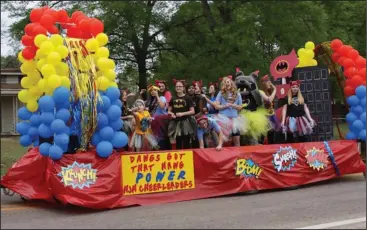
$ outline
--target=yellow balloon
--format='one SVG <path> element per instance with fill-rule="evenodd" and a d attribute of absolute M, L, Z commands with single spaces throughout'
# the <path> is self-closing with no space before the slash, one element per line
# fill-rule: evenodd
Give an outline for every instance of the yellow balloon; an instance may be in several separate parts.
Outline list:
<path fill-rule="evenodd" d="M 56 71 L 53 65 L 49 64 L 46 64 L 42 67 L 41 72 L 44 78 L 45 77 L 46 77 L 56 74 Z"/>
<path fill-rule="evenodd" d="M 27 72 L 27 76 L 33 81 L 31 82 L 38 82 L 41 78 L 41 76 L 38 70 L 33 70 L 35 71 L 32 71 L 28 73 Z"/>
<path fill-rule="evenodd" d="M 109 50 L 105 47 L 102 47 L 98 48 L 95 54 L 98 58 L 99 58 L 103 57 L 108 58 L 109 54 Z"/>
<path fill-rule="evenodd" d="M 65 46 L 63 45 L 58 46 L 56 48 L 56 52 L 59 53 L 60 57 L 62 58 L 66 58 L 68 56 L 69 52 L 68 48 Z"/>
<path fill-rule="evenodd" d="M 107 70 L 109 65 L 109 59 L 107 58 L 99 58 L 97 64 L 98 68 L 103 71 L 103 70 Z"/>
<path fill-rule="evenodd" d="M 18 93 L 18 98 L 21 102 L 26 103 L 28 102 L 29 98 L 29 94 L 28 90 L 24 89 L 22 90 Z"/>
<path fill-rule="evenodd" d="M 36 54 L 35 58 L 37 59 L 41 59 L 46 57 L 46 55 L 42 53 L 40 49 L 39 48 L 36 52 Z"/>
<path fill-rule="evenodd" d="M 46 58 L 44 58 L 40 59 L 37 63 L 37 68 L 40 72 L 41 71 L 43 66 L 46 64 L 47 64 L 47 62 Z"/>
<path fill-rule="evenodd" d="M 51 51 L 52 53 L 55 49 L 55 48 L 52 42 L 50 41 L 44 41 L 40 47 L 40 52 L 45 55 L 48 55 Z"/>
<path fill-rule="evenodd" d="M 34 42 L 37 47 L 40 48 L 43 42 L 48 40 L 48 37 L 43 34 L 41 34 L 37 35 L 34 39 Z"/>
<path fill-rule="evenodd" d="M 86 45 L 85 45 L 88 51 L 91 52 L 95 52 L 99 47 L 100 46 L 97 40 L 98 39 L 92 38 L 91 38 L 87 40 Z"/>
<path fill-rule="evenodd" d="M 51 87 L 47 88 L 45 91 L 45 94 L 48 96 L 52 96 L 54 91 L 54 88 L 49 88 Z"/>
<path fill-rule="evenodd" d="M 107 89 L 110 83 L 110 82 L 107 78 L 102 76 L 103 77 L 98 77 L 97 82 L 98 89 L 104 91 Z"/>
<path fill-rule="evenodd" d="M 311 61 L 311 65 L 313 66 L 317 66 L 318 64 L 317 60 L 313 59 Z"/>
<path fill-rule="evenodd" d="M 118 88 L 118 86 L 116 82 L 110 82 L 109 88 L 110 87 L 114 87 Z"/>
<path fill-rule="evenodd" d="M 100 46 L 105 46 L 108 42 L 108 36 L 104 33 L 99 33 L 96 37 L 97 41 L 99 42 Z"/>
<path fill-rule="evenodd" d="M 298 58 L 299 62 L 299 64 L 295 67 L 304 67 L 305 65 L 305 60 L 301 58 Z"/>
<path fill-rule="evenodd" d="M 32 61 L 25 61 L 21 66 L 21 71 L 24 75 L 25 74 L 29 72 L 33 71 L 37 69 L 37 65 L 36 62 Z"/>
<path fill-rule="evenodd" d="M 110 69 L 109 69 L 105 71 L 104 70 L 103 75 L 111 81 L 115 80 L 116 76 L 116 74 L 114 70 Z"/>
<path fill-rule="evenodd" d="M 31 112 L 35 112 L 38 108 L 38 104 L 36 100 L 29 100 L 26 106 L 29 111 Z"/>
<path fill-rule="evenodd" d="M 57 34 L 53 34 L 53 36 L 52 34 L 50 40 L 55 47 L 62 45 L 63 45 L 63 39 L 61 35 Z"/>
<path fill-rule="evenodd" d="M 56 75 L 51 75 L 47 80 L 47 85 L 52 88 L 54 89 L 60 86 L 61 84 L 61 80 L 60 76 L 59 76 L 55 74 Z"/>
<path fill-rule="evenodd" d="M 37 85 L 39 89 L 43 92 L 45 92 L 47 84 L 47 80 L 45 79 L 41 79 L 38 83 Z"/>
<path fill-rule="evenodd" d="M 32 85 L 32 83 L 29 77 L 23 77 L 21 80 L 21 86 L 24 88 L 30 88 Z"/>
<path fill-rule="evenodd" d="M 298 57 L 301 58 L 305 57 L 305 53 L 306 49 L 304 48 L 300 48 L 297 52 Z"/>
<path fill-rule="evenodd" d="M 47 62 L 48 64 L 57 65 L 60 61 L 61 63 L 61 57 L 59 53 L 57 52 L 50 52 L 47 57 Z"/>
<path fill-rule="evenodd" d="M 26 61 L 23 57 L 22 55 L 22 51 L 18 53 L 18 60 L 22 63 L 24 63 Z"/>
<path fill-rule="evenodd" d="M 42 94 L 42 92 L 39 88 L 38 85 L 35 85 L 30 88 L 29 89 L 29 93 L 32 98 L 36 98 Z"/>
<path fill-rule="evenodd" d="M 65 76 L 61 76 L 61 86 L 65 87 L 69 89 L 71 84 L 71 83 L 68 77 Z"/>
<path fill-rule="evenodd" d="M 305 45 L 305 48 L 308 50 L 312 50 L 313 51 L 315 47 L 315 45 L 312 41 L 308 41 Z"/>
<path fill-rule="evenodd" d="M 310 49 L 306 50 L 305 51 L 305 58 L 309 59 L 313 59 L 314 58 L 314 54 L 313 50 L 308 50 Z"/>
<path fill-rule="evenodd" d="M 64 75 L 68 76 L 69 74 L 69 68 L 67 64 L 63 62 L 58 63 L 55 67 L 56 71 L 56 73 L 59 75 Z"/>
<path fill-rule="evenodd" d="M 115 67 L 115 63 L 112 59 L 108 59 L 108 69 L 114 69 Z"/>

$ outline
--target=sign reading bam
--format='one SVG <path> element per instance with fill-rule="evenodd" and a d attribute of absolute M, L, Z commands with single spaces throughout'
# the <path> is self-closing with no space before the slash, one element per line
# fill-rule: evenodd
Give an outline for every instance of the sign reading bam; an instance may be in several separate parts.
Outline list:
<path fill-rule="evenodd" d="M 125 155 L 121 156 L 122 164 L 122 179 L 123 195 L 130 195 L 151 193 L 164 192 L 178 190 L 191 189 L 195 188 L 195 184 L 193 160 L 193 151 L 181 151 L 179 152 L 169 152 L 157 153 L 143 154 Z"/>

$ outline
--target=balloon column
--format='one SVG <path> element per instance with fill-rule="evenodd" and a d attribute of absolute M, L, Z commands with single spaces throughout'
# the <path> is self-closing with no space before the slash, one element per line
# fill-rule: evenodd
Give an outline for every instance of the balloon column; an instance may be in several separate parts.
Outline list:
<path fill-rule="evenodd" d="M 332 60 L 337 63 L 343 67 L 343 72 L 346 79 L 344 89 L 344 93 L 347 98 L 347 102 L 350 107 L 350 110 L 346 117 L 347 123 L 348 123 L 349 131 L 346 136 L 346 139 L 353 139 L 366 140 L 366 70 L 366 59 L 359 55 L 359 52 L 352 47 L 348 45 L 344 45 L 340 39 L 334 39 L 330 45 L 333 52 L 332 56 Z"/>
<path fill-rule="evenodd" d="M 305 45 L 305 47 L 304 48 L 300 48 L 297 52 L 299 63 L 296 67 L 302 67 L 317 66 L 317 60 L 314 59 L 315 53 L 314 54 L 315 45 L 312 41 L 308 41 Z"/>
<path fill-rule="evenodd" d="M 25 26 L 25 34 L 22 38 L 22 44 L 26 47 L 18 54 L 18 58 L 21 63 L 21 72 L 27 76 L 21 79 L 21 85 L 24 89 L 19 92 L 18 99 L 27 105 L 19 109 L 18 116 L 22 121 L 16 125 L 17 132 L 21 134 L 20 143 L 24 146 L 38 146 L 41 137 L 49 139 L 38 147 L 41 154 L 58 161 L 67 150 L 71 135 L 78 137 L 80 145 L 79 150 L 86 150 L 93 136 L 92 144 L 96 146 L 98 155 L 102 157 L 107 157 L 112 154 L 114 148 L 120 148 L 127 145 L 127 135 L 120 131 L 123 124 L 120 119 L 122 103 L 120 99 L 120 93 L 115 82 L 116 75 L 114 61 L 109 58 L 109 50 L 105 46 L 108 42 L 108 37 L 104 32 L 104 24 L 96 18 L 90 18 L 80 11 L 74 12 L 70 17 L 65 10 L 56 11 L 47 7 L 33 9 L 30 14 L 31 23 Z"/>

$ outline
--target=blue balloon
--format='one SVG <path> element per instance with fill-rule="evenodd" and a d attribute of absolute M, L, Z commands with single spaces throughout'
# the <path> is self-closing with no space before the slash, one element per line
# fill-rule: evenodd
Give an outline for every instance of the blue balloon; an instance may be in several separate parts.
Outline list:
<path fill-rule="evenodd" d="M 25 147 L 30 146 L 32 144 L 32 140 L 30 136 L 28 135 L 22 135 L 20 138 L 20 144 Z"/>
<path fill-rule="evenodd" d="M 71 132 L 69 127 L 65 126 L 65 128 L 64 128 L 62 133 L 64 133 L 68 135 L 69 136 Z"/>
<path fill-rule="evenodd" d="M 41 123 L 41 118 L 39 114 L 33 114 L 30 118 L 30 122 L 32 126 L 36 126 L 38 127 Z"/>
<path fill-rule="evenodd" d="M 38 128 L 37 128 L 33 126 L 31 126 L 28 130 L 28 134 L 30 137 L 34 137 L 38 135 Z"/>
<path fill-rule="evenodd" d="M 353 112 L 349 112 L 346 116 L 346 121 L 351 124 L 357 119 L 357 117 Z"/>
<path fill-rule="evenodd" d="M 99 113 L 98 116 L 98 123 L 97 125 L 99 129 L 101 129 L 106 126 L 108 125 L 109 121 L 107 115 L 103 113 Z"/>
<path fill-rule="evenodd" d="M 114 135 L 114 131 L 111 127 L 107 126 L 103 128 L 100 131 L 100 139 L 104 141 L 108 141 L 112 140 L 112 139 Z"/>
<path fill-rule="evenodd" d="M 110 122 L 115 121 L 121 117 L 122 113 L 121 109 L 117 106 L 115 105 L 111 105 L 108 110 L 107 113 L 108 118 Z"/>
<path fill-rule="evenodd" d="M 345 139 L 346 138 L 348 140 L 356 140 L 357 138 L 356 134 L 353 132 L 349 131 L 346 135 Z"/>
<path fill-rule="evenodd" d="M 69 120 L 70 116 L 70 111 L 67 109 L 61 109 L 57 111 L 56 114 L 56 119 L 60 119 L 64 121 L 65 122 L 67 122 Z"/>
<path fill-rule="evenodd" d="M 49 150 L 49 154 L 50 158 L 54 160 L 58 160 L 62 158 L 63 154 L 63 150 L 58 146 L 56 145 L 52 145 L 54 146 L 51 146 Z"/>
<path fill-rule="evenodd" d="M 52 136 L 53 134 L 49 126 L 45 125 L 46 124 L 41 124 L 38 129 L 39 136 L 44 138 L 48 138 Z"/>
<path fill-rule="evenodd" d="M 102 101 L 102 109 L 103 111 L 107 111 L 111 104 L 111 103 L 110 99 L 106 96 L 103 96 L 101 97 Z"/>
<path fill-rule="evenodd" d="M 112 122 L 108 125 L 110 126 L 116 131 L 120 131 L 122 129 L 123 125 L 123 121 L 120 119 L 117 120 Z"/>
<path fill-rule="evenodd" d="M 126 146 L 128 142 L 128 138 L 126 134 L 124 132 L 118 131 L 120 132 L 115 132 L 114 136 L 111 142 L 114 148 L 122 148 Z"/>
<path fill-rule="evenodd" d="M 34 147 L 38 147 L 39 145 L 39 139 L 37 139 L 33 141 L 33 143 Z"/>
<path fill-rule="evenodd" d="M 46 124 L 51 124 L 55 119 L 54 113 L 52 112 L 42 112 L 40 116 L 41 122 L 45 123 Z"/>
<path fill-rule="evenodd" d="M 113 149 L 113 147 L 111 143 L 107 141 L 100 141 L 102 142 L 98 143 L 96 150 L 98 155 L 103 158 L 105 158 L 109 157 L 112 153 Z"/>
<path fill-rule="evenodd" d="M 63 154 L 64 153 L 68 151 L 68 144 L 64 145 L 59 145 L 59 147 L 63 150 Z"/>
<path fill-rule="evenodd" d="M 347 98 L 347 103 L 351 106 L 356 106 L 360 104 L 360 101 L 358 97 L 354 95 L 351 96 Z"/>
<path fill-rule="evenodd" d="M 364 98 L 360 100 L 360 104 L 362 107 L 362 109 L 363 107 L 365 111 L 366 107 L 366 97 L 364 97 Z"/>
<path fill-rule="evenodd" d="M 359 105 L 357 106 L 353 106 L 351 109 L 353 113 L 357 116 L 358 116 L 363 113 L 363 108 Z"/>
<path fill-rule="evenodd" d="M 360 99 L 365 98 L 366 96 L 366 86 L 362 85 L 361 85 L 357 87 L 355 91 L 356 92 L 356 96 Z"/>
<path fill-rule="evenodd" d="M 32 114 L 32 112 L 30 112 L 26 107 L 22 107 L 18 110 L 18 114 L 17 112 L 19 118 L 22 120 L 29 120 L 31 118 Z"/>
<path fill-rule="evenodd" d="M 98 91 L 100 95 L 101 96 L 105 95 L 105 92 L 100 90 Z"/>
<path fill-rule="evenodd" d="M 113 100 L 115 101 L 111 102 L 111 105 L 115 105 L 119 107 L 121 109 L 123 105 L 122 101 L 120 99 L 116 99 L 118 100 Z"/>
<path fill-rule="evenodd" d="M 114 87 L 109 87 L 106 91 L 105 95 L 112 101 L 114 101 L 118 99 L 119 97 L 120 99 L 120 90 L 118 88 Z"/>
<path fill-rule="evenodd" d="M 68 101 L 63 102 L 65 103 L 57 103 L 56 106 L 57 110 L 62 109 L 68 109 L 69 111 L 70 106 L 70 102 Z"/>
<path fill-rule="evenodd" d="M 55 104 L 54 99 L 50 96 L 45 95 L 40 98 L 38 103 L 40 108 L 42 112 L 53 112 L 54 110 Z"/>
<path fill-rule="evenodd" d="M 30 128 L 30 124 L 26 122 L 20 122 L 16 124 L 16 130 L 19 134 L 24 135 L 28 134 L 28 129 Z"/>
<path fill-rule="evenodd" d="M 52 145 L 48 143 L 44 142 L 46 143 L 42 143 L 39 147 L 39 151 L 42 156 L 49 156 L 49 150 Z"/>
<path fill-rule="evenodd" d="M 59 146 L 61 146 L 68 145 L 69 141 L 69 136 L 67 134 L 63 133 L 55 135 L 54 139 L 54 143 Z"/>
<path fill-rule="evenodd" d="M 365 141 L 366 141 L 366 129 L 364 129 L 360 131 L 358 137 L 358 139 Z"/>
<path fill-rule="evenodd" d="M 66 127 L 65 122 L 59 119 L 55 119 L 51 124 L 51 131 L 54 133 L 59 134 L 63 132 L 65 128 Z"/>
<path fill-rule="evenodd" d="M 360 120 L 365 124 L 366 124 L 366 112 L 363 112 L 360 116 Z"/>
<path fill-rule="evenodd" d="M 91 141 L 92 145 L 97 146 L 100 141 L 101 141 L 100 138 L 99 134 L 100 133 L 96 132 L 92 135 Z"/>
<path fill-rule="evenodd" d="M 353 129 L 353 131 L 358 131 L 358 132 L 364 128 L 365 126 L 361 120 L 355 120 L 352 125 Z"/>
<path fill-rule="evenodd" d="M 59 86 L 61 87 L 59 87 L 54 90 L 53 97 L 54 101 L 57 103 L 63 104 L 65 101 L 69 101 L 70 93 L 69 89 L 68 89 L 65 87 Z"/>

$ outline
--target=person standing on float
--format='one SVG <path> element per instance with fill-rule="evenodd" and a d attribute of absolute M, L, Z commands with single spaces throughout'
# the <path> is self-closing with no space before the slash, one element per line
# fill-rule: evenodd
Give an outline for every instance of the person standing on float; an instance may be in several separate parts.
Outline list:
<path fill-rule="evenodd" d="M 155 84 L 158 88 L 159 86 L 159 96 L 164 96 L 166 99 L 166 103 L 169 103 L 171 101 L 172 95 L 170 91 L 169 91 L 167 86 L 166 81 L 162 80 L 155 80 Z"/>
<path fill-rule="evenodd" d="M 204 99 L 205 98 L 207 102 L 208 113 L 207 116 L 210 117 L 214 116 L 214 115 L 218 114 L 218 110 L 215 109 L 215 103 L 216 97 L 218 93 L 218 83 L 214 83 L 210 82 L 208 86 L 209 86 L 208 91 L 208 97 L 207 95 L 203 95 Z"/>

